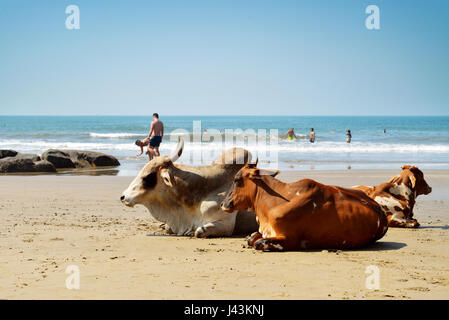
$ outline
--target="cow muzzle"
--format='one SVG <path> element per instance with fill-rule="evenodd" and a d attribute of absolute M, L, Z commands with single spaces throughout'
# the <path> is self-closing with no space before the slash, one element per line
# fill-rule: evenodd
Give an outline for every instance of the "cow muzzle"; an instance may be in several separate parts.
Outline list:
<path fill-rule="evenodd" d="M 234 211 L 234 204 L 232 200 L 230 200 L 224 199 L 226 200 L 222 201 L 220 206 L 223 211 L 230 213 Z"/>
<path fill-rule="evenodd" d="M 128 198 L 124 195 L 123 194 L 120 198 L 120 201 L 125 205 L 129 207 L 134 207 L 135 203 Z"/>

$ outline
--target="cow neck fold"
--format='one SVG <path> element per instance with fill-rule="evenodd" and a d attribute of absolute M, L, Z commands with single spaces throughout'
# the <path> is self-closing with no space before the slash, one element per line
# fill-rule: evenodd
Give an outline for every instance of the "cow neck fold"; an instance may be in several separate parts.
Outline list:
<path fill-rule="evenodd" d="M 270 208 L 274 204 L 278 204 L 290 201 L 284 195 L 286 191 L 288 184 L 281 181 L 270 176 L 263 176 L 262 179 L 254 181 L 256 185 L 256 192 L 254 204 L 254 211 L 259 212 L 263 211 L 264 205 L 266 201 L 265 199 L 270 199 Z"/>

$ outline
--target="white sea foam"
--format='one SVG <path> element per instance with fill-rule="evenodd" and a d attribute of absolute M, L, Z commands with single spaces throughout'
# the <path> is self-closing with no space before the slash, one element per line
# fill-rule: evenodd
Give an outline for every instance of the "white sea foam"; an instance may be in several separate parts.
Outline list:
<path fill-rule="evenodd" d="M 339 154 L 362 153 L 388 154 L 403 153 L 430 153 L 449 154 L 449 145 L 435 144 L 394 144 L 364 143 L 354 142 L 350 144 L 343 142 L 326 142 L 311 144 L 305 141 L 292 143 L 282 141 L 277 144 L 269 145 L 261 143 L 259 144 L 251 143 L 247 144 L 243 143 L 203 142 L 190 142 L 186 139 L 185 144 L 185 151 L 214 151 L 227 149 L 234 146 L 245 148 L 253 152 L 262 151 L 269 151 L 287 153 L 308 153 L 312 154 L 316 153 L 320 154 L 331 153 Z M 62 149 L 117 150 L 135 150 L 136 147 L 132 141 L 125 143 L 91 142 L 81 142 L 59 141 L 9 139 L 8 139 L 6 140 L 0 140 L 0 148 L 16 148 L 22 150 L 29 150 Z M 177 142 L 175 138 L 170 139 L 164 139 L 161 145 L 161 150 L 170 150 L 174 148 Z"/>
<path fill-rule="evenodd" d="M 88 135 L 92 137 L 107 138 L 121 138 L 136 137 L 140 137 L 144 136 L 144 134 L 132 133 L 101 133 L 89 132 Z"/>

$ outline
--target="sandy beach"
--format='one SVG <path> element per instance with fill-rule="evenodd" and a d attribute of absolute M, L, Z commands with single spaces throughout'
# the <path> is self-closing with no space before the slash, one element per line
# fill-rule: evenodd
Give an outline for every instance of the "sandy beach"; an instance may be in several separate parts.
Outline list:
<path fill-rule="evenodd" d="M 385 237 L 372 246 L 358 250 L 329 252 L 323 251 L 264 253 L 247 248 L 244 237 L 200 239 L 163 235 L 158 222 L 154 221 L 144 207 L 128 208 L 121 204 L 118 197 L 134 177 L 96 176 L 0 176 L 0 299 L 449 299 L 449 172 L 425 170 L 426 180 L 433 188 L 433 193 L 418 198 L 414 214 L 422 226 L 417 230 L 390 228 Z M 361 184 L 380 184 L 399 172 L 399 170 L 347 171 L 322 171 L 284 172 L 278 177 L 286 182 L 308 177 L 324 183 L 345 186 Z M 67 275 L 65 271 L 68 265 L 77 265 L 80 270 L 80 290 L 67 290 L 65 283 Z M 380 290 L 370 290 L 365 287 L 366 269 L 371 264 L 380 269 Z"/>

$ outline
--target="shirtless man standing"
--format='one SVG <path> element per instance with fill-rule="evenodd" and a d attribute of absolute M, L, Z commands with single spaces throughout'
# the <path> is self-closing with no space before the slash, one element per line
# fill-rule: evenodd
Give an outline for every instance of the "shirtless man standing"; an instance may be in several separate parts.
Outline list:
<path fill-rule="evenodd" d="M 154 113 L 153 116 L 153 121 L 152 121 L 148 137 L 149 137 L 148 152 L 149 157 L 149 161 L 150 161 L 155 157 L 160 156 L 159 149 L 160 143 L 162 142 L 162 138 L 164 133 L 164 128 L 163 124 L 159 119 L 159 117 L 158 113 Z"/>

